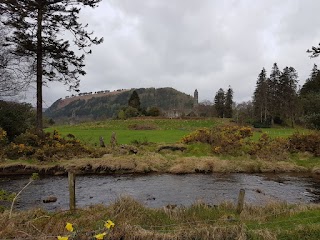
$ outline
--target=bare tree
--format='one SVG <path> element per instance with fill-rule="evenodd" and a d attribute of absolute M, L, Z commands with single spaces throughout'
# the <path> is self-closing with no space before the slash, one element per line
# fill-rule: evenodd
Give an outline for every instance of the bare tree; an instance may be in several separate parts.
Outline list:
<path fill-rule="evenodd" d="M 0 98 L 11 97 L 16 96 L 26 89 L 32 79 L 32 64 L 27 57 L 20 57 L 13 54 L 10 47 L 5 44 L 5 37 L 10 34 L 9 29 L 0 23 Z"/>

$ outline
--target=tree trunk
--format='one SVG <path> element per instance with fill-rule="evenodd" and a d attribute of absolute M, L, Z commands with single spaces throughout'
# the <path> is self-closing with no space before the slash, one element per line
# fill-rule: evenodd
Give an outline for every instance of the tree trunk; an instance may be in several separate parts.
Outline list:
<path fill-rule="evenodd" d="M 37 27 L 37 110 L 36 125 L 36 129 L 38 133 L 42 133 L 43 126 L 42 121 L 42 82 L 43 84 L 42 75 L 43 71 L 42 62 L 42 56 L 43 52 L 42 45 L 42 25 L 43 15 L 42 10 L 43 7 L 41 1 L 37 1 L 38 2 L 38 6 Z"/>

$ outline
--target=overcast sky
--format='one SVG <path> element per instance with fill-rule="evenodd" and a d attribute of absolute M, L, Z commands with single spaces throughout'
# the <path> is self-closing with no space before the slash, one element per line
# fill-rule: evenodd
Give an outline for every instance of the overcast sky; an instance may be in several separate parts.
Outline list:
<path fill-rule="evenodd" d="M 227 89 L 230 84 L 234 91 L 234 100 L 238 102 L 251 100 L 258 74 L 264 66 L 269 74 L 273 63 L 277 62 L 281 70 L 286 66 L 293 66 L 299 73 L 299 82 L 301 86 L 309 75 L 314 63 L 319 64 L 320 58 L 310 59 L 305 50 L 320 43 L 320 1 L 315 0 L 184 0 L 103 0 L 97 9 L 85 9 L 81 14 L 81 22 L 87 22 L 96 35 L 104 37 L 104 41 L 101 45 L 93 47 L 93 54 L 86 57 L 86 69 L 87 75 L 82 78 L 80 88 L 81 92 L 88 92 L 108 89 L 112 90 L 122 88 L 172 87 L 180 91 L 193 95 L 194 90 L 198 88 L 200 101 L 207 99 L 212 101 L 219 88 Z M 44 89 L 44 107 L 48 107 L 57 99 L 71 94 L 63 84 L 56 83 Z M 29 98 L 35 103 L 35 97 Z"/>

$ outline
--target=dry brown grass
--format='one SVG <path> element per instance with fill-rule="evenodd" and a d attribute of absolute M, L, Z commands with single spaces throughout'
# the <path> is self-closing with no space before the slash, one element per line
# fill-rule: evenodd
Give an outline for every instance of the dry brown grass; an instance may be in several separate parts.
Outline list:
<path fill-rule="evenodd" d="M 102 231 L 104 222 L 109 219 L 113 220 L 117 226 L 111 231 L 108 239 L 197 239 L 261 239 L 270 240 L 277 239 L 279 235 L 287 234 L 290 238 L 297 231 L 310 234 L 309 236 L 316 236 L 320 229 L 320 224 L 312 224 L 308 221 L 301 222 L 313 212 L 320 213 L 320 206 L 314 205 L 290 205 L 283 203 L 271 203 L 264 206 L 246 206 L 243 212 L 239 216 L 235 212 L 235 206 L 230 203 L 224 203 L 214 207 L 199 202 L 187 208 L 178 207 L 174 209 L 150 209 L 129 197 L 122 197 L 109 206 L 97 205 L 78 210 L 73 214 L 67 211 L 50 213 L 39 209 L 19 212 L 15 212 L 10 220 L 8 211 L 0 214 L 0 239 L 56 239 L 56 235 L 66 235 L 65 222 L 71 222 L 77 232 L 76 239 L 91 239 L 93 235 Z M 280 224 L 272 225 L 272 221 L 276 222 L 280 220 L 290 225 L 293 218 L 300 214 L 306 214 L 295 228 L 283 228 Z"/>
<path fill-rule="evenodd" d="M 42 174 L 64 174 L 70 170 L 74 170 L 79 173 L 102 173 L 106 174 L 119 173 L 145 173 L 154 172 L 179 174 L 192 173 L 221 172 L 219 173 L 230 172 L 244 172 L 248 173 L 263 172 L 311 172 L 319 175 L 320 171 L 319 167 L 314 167 L 310 170 L 305 167 L 299 166 L 292 161 L 280 161 L 272 162 L 260 159 L 252 159 L 248 157 L 238 158 L 232 158 L 225 160 L 213 156 L 197 157 L 185 157 L 173 154 L 147 153 L 142 155 L 119 155 L 107 154 L 100 158 L 88 158 L 64 160 L 53 162 L 37 162 L 29 163 L 21 160 L 17 161 L 5 161 L 0 163 L 0 169 L 3 174 L 30 174 L 34 172 L 38 172 Z"/>

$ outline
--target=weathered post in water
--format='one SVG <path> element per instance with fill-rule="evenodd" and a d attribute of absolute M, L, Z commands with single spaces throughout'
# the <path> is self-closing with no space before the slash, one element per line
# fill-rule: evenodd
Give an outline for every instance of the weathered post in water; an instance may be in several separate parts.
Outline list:
<path fill-rule="evenodd" d="M 69 192 L 70 199 L 69 200 L 70 211 L 74 211 L 76 208 L 76 203 L 75 199 L 76 201 L 75 194 L 75 173 L 70 171 L 68 173 Z"/>
<path fill-rule="evenodd" d="M 240 189 L 238 200 L 237 208 L 237 212 L 239 215 L 242 211 L 244 206 L 244 204 L 245 190 L 244 189 Z"/>

